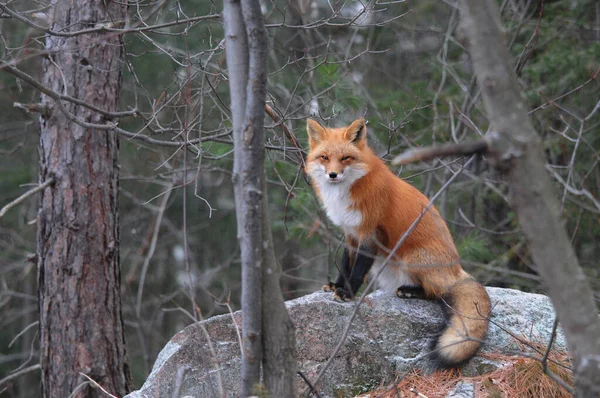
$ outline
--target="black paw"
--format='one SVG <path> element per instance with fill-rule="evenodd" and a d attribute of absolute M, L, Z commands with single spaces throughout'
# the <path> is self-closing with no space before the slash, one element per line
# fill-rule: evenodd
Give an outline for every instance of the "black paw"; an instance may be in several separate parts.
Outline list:
<path fill-rule="evenodd" d="M 332 292 L 336 290 L 336 286 L 335 283 L 331 282 L 327 283 L 329 284 L 323 285 L 322 290 L 325 292 Z"/>
<path fill-rule="evenodd" d="M 402 286 L 397 289 L 396 295 L 400 298 L 415 298 L 422 299 L 426 298 L 426 296 L 423 288 L 419 286 Z"/>
<path fill-rule="evenodd" d="M 341 287 L 337 287 L 335 290 L 333 297 L 333 300 L 343 302 L 350 301 L 355 297 L 350 292 L 345 289 Z"/>

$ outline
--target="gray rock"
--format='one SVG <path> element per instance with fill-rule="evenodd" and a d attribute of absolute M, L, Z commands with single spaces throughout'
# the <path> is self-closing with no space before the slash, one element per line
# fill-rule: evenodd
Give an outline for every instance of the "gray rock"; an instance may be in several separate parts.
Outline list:
<path fill-rule="evenodd" d="M 472 398 L 475 396 L 474 389 L 474 385 L 468 382 L 460 381 L 446 396 L 446 398 Z"/>
<path fill-rule="evenodd" d="M 442 311 L 437 303 L 424 300 L 402 300 L 379 291 L 368 296 L 358 312 L 347 338 L 318 385 L 323 397 L 345 397 L 360 394 L 393 380 L 395 376 L 411 369 L 427 367 L 427 353 L 431 339 L 444 325 Z M 187 327 L 175 335 L 160 353 L 151 373 L 141 389 L 125 396 L 129 398 L 171 397 L 176 388 L 178 371 L 185 366 L 187 370 L 179 388 L 180 394 L 197 398 L 219 397 L 220 385 L 228 398 L 238 396 L 240 376 L 240 357 L 239 340 L 233 320 L 241 326 L 241 312 L 230 315 L 221 315 Z M 285 303 L 296 326 L 298 367 L 309 380 L 314 380 L 329 358 L 354 310 L 356 303 L 341 303 L 331 300 L 331 293 L 317 292 Z M 492 323 L 484 350 L 506 353 L 518 352 L 519 346 L 512 335 L 535 341 L 548 341 L 554 321 L 554 312 L 548 297 L 508 289 L 488 288 L 493 307 Z M 478 374 L 495 369 L 499 364 L 477 356 L 468 365 L 469 373 Z M 554 347 L 565 350 L 567 345 L 560 329 Z M 297 379 L 302 390 L 307 386 Z"/>

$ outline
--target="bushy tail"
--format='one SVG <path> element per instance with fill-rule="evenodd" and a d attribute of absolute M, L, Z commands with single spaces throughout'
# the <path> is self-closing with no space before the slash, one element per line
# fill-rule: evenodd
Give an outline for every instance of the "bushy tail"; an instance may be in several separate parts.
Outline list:
<path fill-rule="evenodd" d="M 471 277 L 459 280 L 450 286 L 448 290 L 441 296 L 442 306 L 448 316 L 448 323 L 445 329 L 439 337 L 435 346 L 436 350 L 436 355 L 443 367 L 454 367 L 463 364 L 476 354 L 487 334 L 491 305 L 489 297 L 484 287 Z"/>

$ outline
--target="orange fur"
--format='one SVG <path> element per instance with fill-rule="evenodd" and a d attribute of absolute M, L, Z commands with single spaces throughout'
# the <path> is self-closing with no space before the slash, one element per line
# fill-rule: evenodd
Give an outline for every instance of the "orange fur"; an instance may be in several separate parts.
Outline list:
<path fill-rule="evenodd" d="M 344 128 L 325 128 L 310 118 L 307 123 L 310 148 L 307 160 L 307 169 L 313 180 L 315 189 L 325 206 L 329 217 L 345 231 L 348 248 L 355 251 L 361 242 L 376 241 L 379 257 L 386 257 L 416 218 L 417 219 L 430 201 L 415 188 L 393 174 L 386 165 L 367 145 L 365 120 L 361 119 Z M 408 280 L 410 284 L 422 286 L 427 298 L 442 299 L 449 307 L 449 321 L 436 346 L 438 356 L 446 366 L 455 366 L 469 359 L 476 353 L 487 333 L 490 302 L 486 290 L 467 274 L 460 265 L 458 253 L 446 224 L 435 208 L 431 207 L 395 254 L 394 259 L 387 267 L 391 267 L 398 280 Z M 331 174 L 336 174 L 341 181 L 331 181 Z"/>

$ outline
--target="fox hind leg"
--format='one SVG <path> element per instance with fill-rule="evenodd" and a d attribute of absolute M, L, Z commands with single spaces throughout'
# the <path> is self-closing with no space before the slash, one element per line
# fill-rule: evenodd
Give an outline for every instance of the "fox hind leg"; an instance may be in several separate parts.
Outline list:
<path fill-rule="evenodd" d="M 425 292 L 422 286 L 416 286 L 404 285 L 397 288 L 396 295 L 397 297 L 407 299 L 426 299 L 427 297 Z"/>

